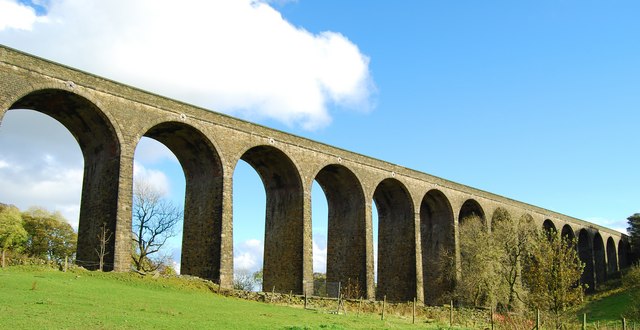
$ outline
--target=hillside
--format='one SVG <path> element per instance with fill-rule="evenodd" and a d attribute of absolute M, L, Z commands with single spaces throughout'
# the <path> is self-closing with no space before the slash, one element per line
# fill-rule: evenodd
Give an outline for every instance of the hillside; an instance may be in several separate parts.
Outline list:
<path fill-rule="evenodd" d="M 198 329 L 202 328 L 217 329 L 391 329 L 413 328 L 434 329 L 439 327 L 432 323 L 412 324 L 410 319 L 392 318 L 382 321 L 376 314 L 339 315 L 293 307 L 279 306 L 219 296 L 211 292 L 211 285 L 199 280 L 170 279 L 145 277 L 135 274 L 89 272 L 81 270 L 66 273 L 43 268 L 25 267 L 11 267 L 0 270 L 0 328 L 26 329 L 31 328 L 76 328 L 109 329 L 149 328 L 160 329 Z"/>

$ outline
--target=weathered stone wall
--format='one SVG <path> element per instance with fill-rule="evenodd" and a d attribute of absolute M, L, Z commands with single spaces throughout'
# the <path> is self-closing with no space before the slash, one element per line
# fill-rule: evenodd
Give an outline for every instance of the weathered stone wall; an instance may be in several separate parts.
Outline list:
<path fill-rule="evenodd" d="M 239 160 L 247 161 L 261 176 L 267 196 L 265 228 L 264 287 L 281 292 L 310 293 L 313 285 L 312 262 L 311 189 L 313 181 L 317 180 L 327 196 L 329 207 L 328 257 L 327 276 L 332 281 L 357 281 L 368 298 L 387 296 L 390 300 L 405 301 L 415 298 L 428 301 L 438 270 L 433 270 L 431 262 L 442 247 L 459 255 L 458 221 L 466 215 L 474 213 L 482 217 L 489 229 L 494 212 L 500 208 L 514 217 L 530 216 L 541 228 L 545 221 L 564 234 L 580 238 L 584 261 L 591 265 L 585 276 L 594 285 L 627 265 L 628 242 L 624 235 L 604 227 L 416 171 L 172 100 L 0 46 L 0 121 L 7 110 L 26 108 L 43 112 L 59 120 L 77 139 L 84 156 L 85 168 L 80 217 L 78 251 L 79 262 L 89 265 L 97 259 L 94 250 L 98 228 L 104 223 L 116 234 L 106 261 L 117 271 L 129 270 L 133 168 L 134 151 L 141 137 L 146 136 L 164 143 L 178 158 L 186 176 L 186 192 L 182 268 L 183 272 L 214 280 L 224 287 L 231 287 L 233 275 L 233 246 L 232 187 L 233 172 Z M 379 216 L 377 293 L 374 281 L 372 219 L 372 207 L 377 207 Z"/>

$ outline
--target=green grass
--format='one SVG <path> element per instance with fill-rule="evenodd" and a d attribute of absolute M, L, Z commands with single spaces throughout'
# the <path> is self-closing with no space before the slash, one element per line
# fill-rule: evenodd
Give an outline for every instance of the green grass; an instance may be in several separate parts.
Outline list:
<path fill-rule="evenodd" d="M 178 329 L 377 329 L 402 329 L 406 328 L 437 329 L 438 325 L 431 323 L 411 324 L 410 320 L 398 318 L 381 321 L 378 315 L 370 314 L 352 315 L 337 315 L 291 307 L 279 306 L 224 297 L 212 293 L 208 285 L 201 281 L 142 277 L 136 274 L 106 273 L 79 271 L 66 273 L 44 268 L 24 267 L 10 267 L 0 270 L 0 328 L 27 329 L 127 329 L 131 328 Z"/>
<path fill-rule="evenodd" d="M 589 320 L 600 321 L 616 321 L 621 319 L 622 315 L 626 313 L 631 301 L 630 293 L 627 291 L 623 291 L 599 299 L 588 302 L 579 312 L 580 317 L 583 313 L 587 313 Z"/>

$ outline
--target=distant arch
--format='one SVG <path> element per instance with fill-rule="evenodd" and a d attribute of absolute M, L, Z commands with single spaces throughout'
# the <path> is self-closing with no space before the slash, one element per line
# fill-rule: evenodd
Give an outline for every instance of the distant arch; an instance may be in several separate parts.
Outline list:
<path fill-rule="evenodd" d="M 185 176 L 185 195 L 181 266 L 181 273 L 197 276 L 219 282 L 221 269 L 222 209 L 223 183 L 223 167 L 218 152 L 211 142 L 200 130 L 183 122 L 170 121 L 157 124 L 145 132 L 144 136 L 151 138 L 165 145 L 177 157 Z"/>
<path fill-rule="evenodd" d="M 594 265 L 594 258 L 592 246 L 593 242 L 590 238 L 587 229 L 581 229 L 578 236 L 578 253 L 580 261 L 585 264 L 581 278 L 581 283 L 588 285 L 587 291 L 591 292 L 595 290 Z"/>
<path fill-rule="evenodd" d="M 385 296 L 391 301 L 408 301 L 416 297 L 416 263 L 414 211 L 413 203 L 410 194 L 404 185 L 396 179 L 389 178 L 382 181 L 375 190 L 373 198 L 378 211 L 378 267 L 376 297 L 381 300 Z"/>
<path fill-rule="evenodd" d="M 566 238 L 570 240 L 571 240 L 575 239 L 575 235 L 574 231 L 570 225 L 567 224 L 562 227 L 561 235 Z"/>
<path fill-rule="evenodd" d="M 316 180 L 324 192 L 327 199 L 328 213 L 327 258 L 327 281 L 357 284 L 361 290 L 367 289 L 366 246 L 366 205 L 362 185 L 354 173 L 345 166 L 333 164 L 323 167 L 316 176 Z M 360 298 L 356 296 L 347 298 Z"/>
<path fill-rule="evenodd" d="M 619 265 L 620 269 L 627 268 L 630 266 L 630 262 L 628 252 L 629 254 L 628 242 L 622 239 L 621 238 L 618 243 L 618 249 Z"/>
<path fill-rule="evenodd" d="M 615 243 L 612 237 L 609 237 L 607 240 L 606 250 L 607 256 L 608 274 L 614 274 L 618 272 L 619 268 L 618 267 L 618 262 L 617 251 Z"/>
<path fill-rule="evenodd" d="M 291 291 L 299 294 L 303 293 L 304 265 L 304 193 L 299 171 L 291 159 L 282 151 L 272 146 L 260 145 L 247 150 L 240 158 L 255 169 L 263 183 L 266 195 L 265 235 L 263 267 L 263 288 L 274 288 L 279 292 L 287 293 Z"/>
<path fill-rule="evenodd" d="M 491 220 L 491 228 L 492 232 L 493 230 L 499 223 L 507 221 L 508 222 L 512 222 L 511 215 L 505 208 L 499 207 L 494 210 Z"/>
<path fill-rule="evenodd" d="M 602 237 L 598 231 L 594 236 L 593 249 L 594 259 L 594 263 L 596 279 L 596 285 L 600 285 L 606 281 L 606 254 L 604 244 Z"/>
<path fill-rule="evenodd" d="M 128 271 L 130 262 L 129 257 L 131 228 L 116 227 L 119 209 L 118 200 L 120 184 L 120 171 L 121 141 L 114 125 L 104 112 L 93 102 L 81 95 L 60 89 L 47 88 L 29 92 L 9 106 L 9 111 L 16 109 L 26 109 L 38 111 L 55 119 L 67 128 L 77 141 L 82 152 L 84 161 L 84 169 L 78 230 L 77 263 L 88 269 L 97 269 L 99 261 L 95 252 L 99 245 L 97 237 L 101 227 L 104 223 L 107 228 L 116 238 L 108 243 L 105 259 L 105 270 Z"/>
<path fill-rule="evenodd" d="M 422 201 L 420 211 L 420 223 L 424 295 L 425 303 L 434 305 L 442 303 L 442 299 L 453 290 L 453 279 L 444 278 L 441 274 L 455 272 L 455 269 L 443 269 L 443 259 L 447 255 L 451 255 L 455 249 L 455 231 L 453 210 L 447 197 L 440 190 L 432 189 L 425 194 Z"/>
<path fill-rule="evenodd" d="M 460 224 L 464 223 L 466 218 L 474 215 L 479 217 L 486 226 L 486 222 L 485 213 L 483 209 L 479 203 L 474 199 L 467 199 L 463 204 L 459 212 L 458 221 Z"/>
<path fill-rule="evenodd" d="M 546 219 L 543 223 L 543 229 L 546 231 L 550 233 L 556 233 L 557 231 L 556 227 L 553 221 L 549 219 Z"/>

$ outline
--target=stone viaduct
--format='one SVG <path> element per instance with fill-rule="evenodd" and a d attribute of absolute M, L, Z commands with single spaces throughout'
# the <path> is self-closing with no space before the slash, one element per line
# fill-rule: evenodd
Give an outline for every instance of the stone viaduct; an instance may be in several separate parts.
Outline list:
<path fill-rule="evenodd" d="M 592 287 L 628 265 L 628 242 L 626 236 L 614 230 L 426 174 L 169 99 L 0 46 L 0 121 L 12 109 L 32 109 L 52 117 L 64 125 L 77 140 L 84 158 L 84 174 L 78 235 L 77 260 L 96 261 L 97 233 L 103 222 L 115 234 L 110 243 L 106 262 L 116 271 L 130 270 L 133 167 L 134 150 L 142 136 L 162 142 L 176 155 L 184 171 L 186 184 L 181 268 L 183 273 L 210 279 L 227 288 L 233 284 L 233 255 L 232 182 L 234 169 L 239 160 L 244 160 L 254 168 L 262 179 L 266 193 L 264 268 L 264 287 L 283 292 L 301 293 L 313 287 L 312 260 L 311 189 L 314 179 L 320 184 L 327 198 L 329 213 L 327 276 L 329 281 L 356 280 L 369 298 L 387 296 L 388 300 L 405 301 L 415 298 L 429 302 L 434 279 L 428 266 L 441 248 L 459 254 L 458 221 L 471 213 L 482 217 L 490 229 L 493 213 L 506 211 L 513 217 L 530 217 L 542 228 L 555 228 L 564 235 L 578 238 L 579 255 L 586 265 L 583 280 Z M 378 213 L 378 270 L 375 284 L 372 224 L 372 209 L 375 205 Z"/>

